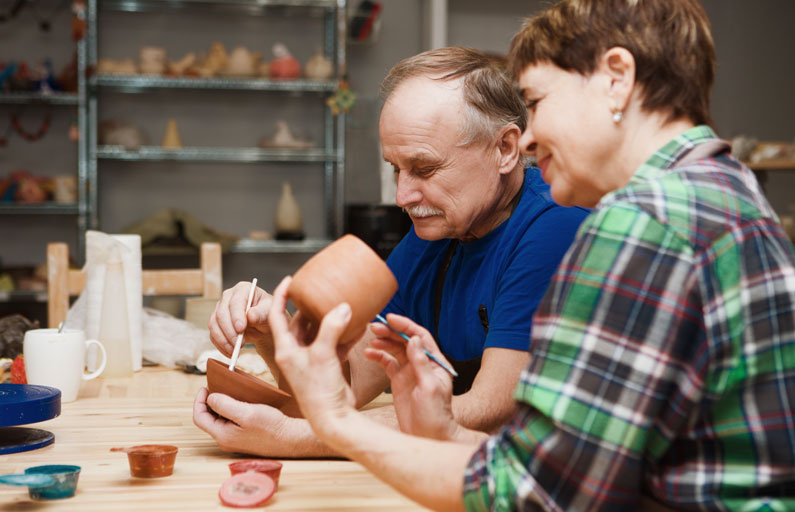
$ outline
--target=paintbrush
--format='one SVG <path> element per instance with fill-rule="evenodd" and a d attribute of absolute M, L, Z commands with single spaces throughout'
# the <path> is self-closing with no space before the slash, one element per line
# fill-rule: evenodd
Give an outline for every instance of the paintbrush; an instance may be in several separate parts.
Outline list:
<path fill-rule="evenodd" d="M 429 359 L 438 365 L 454 377 L 458 376 L 457 372 L 442 361 L 437 358 L 426 349 L 422 348 L 424 352 Z M 391 330 L 400 336 L 408 342 L 410 340 L 409 336 L 404 333 L 398 331 L 392 327 L 382 315 L 376 314 L 376 319 L 380 322 L 385 325 Z"/>
<path fill-rule="evenodd" d="M 229 366 L 229 371 L 234 371 L 237 360 L 239 356 L 242 345 L 243 337 L 242 331 L 237 337 L 231 358 Z M 245 310 L 246 314 L 247 314 L 251 306 L 255 289 L 256 288 L 257 278 L 254 278 L 252 281 L 247 301 L 247 305 Z"/>

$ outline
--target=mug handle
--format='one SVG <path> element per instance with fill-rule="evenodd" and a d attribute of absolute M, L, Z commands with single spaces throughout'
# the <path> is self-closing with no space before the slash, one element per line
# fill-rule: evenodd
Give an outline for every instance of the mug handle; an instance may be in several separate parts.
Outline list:
<path fill-rule="evenodd" d="M 104 371 L 107 361 L 107 356 L 106 351 L 102 343 L 97 340 L 90 339 L 92 340 L 86 340 L 86 350 L 93 344 L 97 345 L 102 355 L 102 359 L 101 362 L 96 370 L 88 374 L 84 372 L 82 375 L 82 380 L 89 380 L 93 379 L 97 377 Z"/>

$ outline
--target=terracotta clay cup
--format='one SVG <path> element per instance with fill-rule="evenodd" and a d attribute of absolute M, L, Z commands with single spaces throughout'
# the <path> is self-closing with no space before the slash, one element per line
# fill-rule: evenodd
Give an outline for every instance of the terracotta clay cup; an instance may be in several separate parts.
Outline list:
<path fill-rule="evenodd" d="M 309 259 L 295 274 L 288 290 L 288 296 L 293 302 L 298 310 L 310 320 L 315 326 L 319 326 L 322 319 L 329 311 L 342 302 L 347 302 L 351 307 L 352 315 L 348 326 L 340 339 L 341 344 L 357 339 L 363 333 L 366 327 L 386 305 L 397 290 L 398 286 L 396 279 L 386 264 L 367 244 L 357 237 L 349 234 L 340 238 Z"/>
<path fill-rule="evenodd" d="M 178 450 L 176 446 L 169 445 L 149 444 L 123 448 L 111 448 L 111 452 L 123 452 L 127 453 L 130 468 L 130 472 L 133 477 L 144 478 L 156 478 L 168 476 L 172 474 L 176 457 Z"/>
<path fill-rule="evenodd" d="M 277 408 L 281 408 L 294 401 L 291 395 L 268 383 L 237 368 L 231 372 L 227 365 L 215 359 L 209 358 L 207 362 L 207 381 L 209 393 L 222 393 L 244 402 L 270 405 Z"/>
<path fill-rule="evenodd" d="M 247 459 L 228 464 L 232 476 L 248 471 L 255 471 L 269 476 L 274 482 L 277 487 L 282 466 L 282 463 L 278 461 L 269 459 Z"/>

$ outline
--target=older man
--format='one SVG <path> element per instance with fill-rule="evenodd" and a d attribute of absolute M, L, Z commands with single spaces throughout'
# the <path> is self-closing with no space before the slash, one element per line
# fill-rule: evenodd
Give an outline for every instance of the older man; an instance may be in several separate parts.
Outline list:
<path fill-rule="evenodd" d="M 553 273 L 588 211 L 577 208 L 564 208 L 555 204 L 537 169 L 525 169 L 518 141 L 526 124 L 526 109 L 509 81 L 482 53 L 462 47 L 429 51 L 397 63 L 381 85 L 385 99 L 380 121 L 380 135 L 385 160 L 394 165 L 397 184 L 397 203 L 410 214 L 414 226 L 387 261 L 399 281 L 399 290 L 384 311 L 405 314 L 434 334 L 444 354 L 458 370 L 451 410 L 458 424 L 485 432 L 502 425 L 515 409 L 511 394 L 528 359 L 528 344 L 532 316 Z M 308 423 L 266 406 L 246 404 L 202 390 L 197 397 L 193 421 L 215 438 L 223 449 L 273 456 L 321 456 L 334 454 L 317 440 Z M 249 283 L 242 283 L 226 291 L 210 322 L 211 337 L 218 349 L 230 354 L 235 337 L 244 330 L 266 359 L 272 361 L 272 345 L 266 319 L 272 297 L 258 289 L 250 312 L 244 313 Z M 364 352 L 373 336 L 369 331 L 349 355 L 350 381 L 357 406 L 365 405 L 389 385 L 384 368 L 365 359 Z M 366 411 L 381 422 L 405 427 L 410 418 L 397 418 L 393 407 Z M 216 417 L 207 410 L 207 406 L 229 420 Z"/>

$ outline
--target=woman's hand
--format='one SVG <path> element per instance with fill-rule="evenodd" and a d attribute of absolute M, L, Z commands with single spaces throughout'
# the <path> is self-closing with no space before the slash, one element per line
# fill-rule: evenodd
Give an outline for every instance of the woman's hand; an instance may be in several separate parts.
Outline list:
<path fill-rule="evenodd" d="M 428 331 L 407 318 L 399 315 L 389 314 L 388 320 L 391 327 L 410 336 L 412 340 L 407 343 L 404 339 L 383 324 L 373 323 L 370 328 L 377 337 L 371 342 L 371 348 L 365 349 L 365 356 L 383 367 L 390 379 L 392 392 L 399 425 L 402 431 L 410 434 L 437 439 L 453 440 L 460 426 L 454 420 L 452 410 L 452 380 L 448 373 L 428 359 L 423 349 L 427 350 L 441 360 L 447 362 Z"/>
<path fill-rule="evenodd" d="M 354 411 L 355 399 L 350 387 L 343 375 L 341 360 L 345 358 L 353 342 L 342 347 L 338 342 L 351 317 L 350 306 L 346 303 L 338 305 L 324 317 L 315 335 L 314 330 L 299 312 L 290 322 L 285 312 L 287 300 L 287 290 L 291 279 L 288 275 L 276 289 L 268 317 L 276 351 L 276 361 L 282 373 L 287 379 L 303 414 L 320 436 L 325 427 L 330 427 L 334 419 Z"/>

